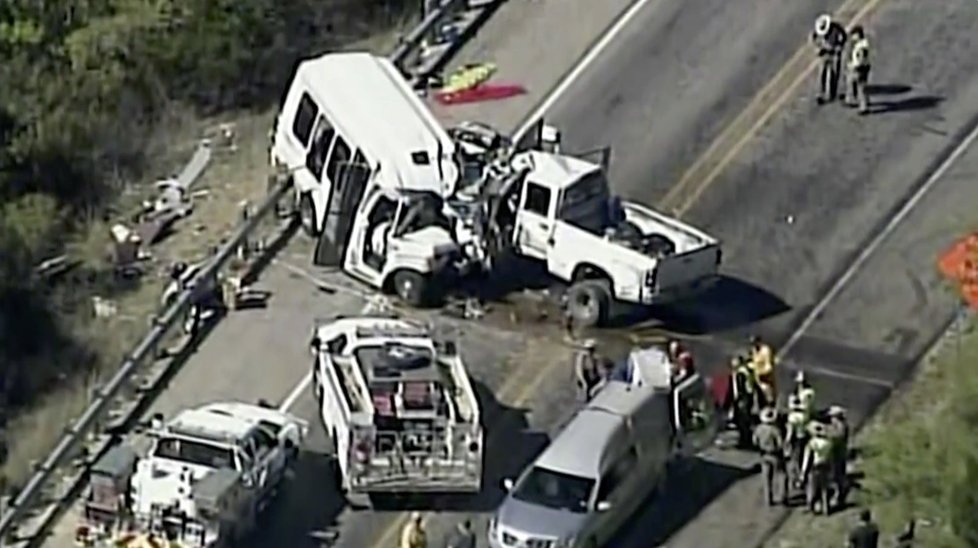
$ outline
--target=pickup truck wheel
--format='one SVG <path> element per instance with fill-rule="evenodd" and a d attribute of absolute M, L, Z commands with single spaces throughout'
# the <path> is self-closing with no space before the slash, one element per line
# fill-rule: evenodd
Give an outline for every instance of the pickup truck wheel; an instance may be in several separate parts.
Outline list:
<path fill-rule="evenodd" d="M 400 299 L 410 305 L 415 307 L 419 307 L 424 305 L 426 301 L 427 285 L 427 279 L 421 274 L 417 272 L 409 270 L 401 270 L 394 273 L 393 284 L 395 292 Z"/>
<path fill-rule="evenodd" d="M 303 232 L 310 237 L 315 238 L 319 235 L 316 224 L 315 211 L 312 200 L 308 194 L 304 194 L 300 199 L 298 212 L 301 225 Z"/>
<path fill-rule="evenodd" d="M 569 288 L 567 304 L 570 313 L 576 325 L 587 328 L 600 326 L 607 321 L 611 297 L 610 283 L 602 280 L 584 280 L 574 284 Z"/>

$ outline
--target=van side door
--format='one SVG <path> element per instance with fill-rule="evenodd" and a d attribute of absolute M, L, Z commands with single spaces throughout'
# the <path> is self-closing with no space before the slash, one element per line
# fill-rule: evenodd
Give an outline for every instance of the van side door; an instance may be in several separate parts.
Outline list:
<path fill-rule="evenodd" d="M 608 468 L 599 479 L 596 498 L 594 502 L 595 526 L 592 530 L 598 545 L 602 545 L 610 540 L 639 503 L 638 474 L 640 470 L 638 452 L 634 444 L 630 444 L 626 449 Z M 608 509 L 598 510 L 602 503 L 608 503 Z"/>
<path fill-rule="evenodd" d="M 713 399 L 703 379 L 697 372 L 682 381 L 673 389 L 672 418 L 675 429 L 679 453 L 684 456 L 690 456 L 700 452 L 711 446 L 716 438 L 719 428 L 719 416 Z"/>

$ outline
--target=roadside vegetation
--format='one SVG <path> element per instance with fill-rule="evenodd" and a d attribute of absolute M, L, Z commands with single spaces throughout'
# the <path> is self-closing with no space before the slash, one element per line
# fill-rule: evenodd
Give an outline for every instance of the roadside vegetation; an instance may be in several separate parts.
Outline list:
<path fill-rule="evenodd" d="M 961 332 L 948 335 L 931 358 L 924 363 L 913 383 L 887 403 L 854 443 L 861 453 L 857 463 L 861 486 L 853 498 L 856 505 L 871 508 L 882 531 L 881 546 L 894 546 L 893 541 L 911 518 L 917 520 L 915 546 L 934 548 L 966 548 L 978 546 L 978 406 L 978 333 L 969 323 Z M 855 524 L 857 512 L 852 509 L 829 517 L 799 515 L 792 518 L 769 545 L 774 548 L 843 546 L 847 531 Z"/>
<path fill-rule="evenodd" d="M 200 254 L 236 221 L 238 201 L 264 189 L 268 126 L 297 60 L 354 43 L 367 47 L 366 39 L 387 34 L 419 9 L 415 0 L 6 0 L 0 3 L 0 411 L 3 421 L 3 480 L 16 488 L 29 472 L 29 461 L 40 457 L 84 403 L 103 372 L 114 370 L 123 354 L 147 328 L 147 317 L 154 307 L 160 276 L 145 276 L 141 284 L 123 284 L 113 276 L 108 259 L 108 226 L 128 216 L 150 190 L 137 183 L 173 173 L 187 160 L 202 129 L 220 122 L 234 121 L 240 141 L 236 157 L 217 162 L 207 177 L 216 181 L 207 202 L 197 209 L 191 222 L 206 225 L 163 246 L 171 255 Z M 35 273 L 40 262 L 64 254 L 77 266 L 55 279 L 43 279 Z M 112 321 L 92 321 L 92 297 L 96 295 L 113 299 L 120 311 Z"/>

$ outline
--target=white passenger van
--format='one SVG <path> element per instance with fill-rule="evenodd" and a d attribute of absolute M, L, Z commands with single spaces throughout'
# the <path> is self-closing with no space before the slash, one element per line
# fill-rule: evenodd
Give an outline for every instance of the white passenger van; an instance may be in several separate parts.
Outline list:
<path fill-rule="evenodd" d="M 318 235 L 324 228 L 328 212 L 333 211 L 332 220 L 352 223 L 352 211 L 359 205 L 364 189 L 374 184 L 393 190 L 432 192 L 440 196 L 452 195 L 459 178 L 454 142 L 389 60 L 364 52 L 328 53 L 300 63 L 286 95 L 273 132 L 270 157 L 273 166 L 290 174 L 294 182 L 295 200 L 304 230 L 311 235 Z M 354 185 L 358 191 L 345 192 L 337 185 Z M 344 172 L 350 165 L 359 167 L 350 176 Z M 338 234 L 345 233 L 344 227 L 334 227 Z"/>

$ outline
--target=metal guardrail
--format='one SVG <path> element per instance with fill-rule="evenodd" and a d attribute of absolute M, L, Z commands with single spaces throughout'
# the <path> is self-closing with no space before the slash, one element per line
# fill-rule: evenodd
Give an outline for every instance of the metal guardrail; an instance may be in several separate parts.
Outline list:
<path fill-rule="evenodd" d="M 43 493 L 60 468 L 70 461 L 85 438 L 97 430 L 99 422 L 112 410 L 112 405 L 148 360 L 155 358 L 157 350 L 174 327 L 180 325 L 197 291 L 217 276 L 242 245 L 246 245 L 251 234 L 276 207 L 278 203 L 291 187 L 291 178 L 279 178 L 271 187 L 255 213 L 247 217 L 192 279 L 174 301 L 153 323 L 151 330 L 135 347 L 109 381 L 97 391 L 91 404 L 70 426 L 50 454 L 43 460 L 0 518 L 0 545 L 6 545 L 22 520 L 36 510 L 32 505 Z M 482 20 L 481 12 L 493 9 L 504 0 L 476 2 L 472 0 L 442 0 L 436 9 L 425 16 L 422 22 L 398 44 L 389 59 L 415 82 L 425 79 L 431 71 L 438 70 L 458 48 L 458 41 L 465 38 L 471 29 L 450 33 L 447 41 L 440 26 L 450 22 L 473 26 Z M 58 515 L 58 506 L 67 500 L 58 500 L 51 504 L 53 508 L 43 512 L 42 524 L 36 528 L 44 532 L 52 518 Z M 91 453 L 95 459 L 113 443 L 112 437 L 104 440 Z M 72 480 L 68 493 L 76 492 L 85 477 L 84 470 Z M 464 18 L 465 12 L 480 11 L 468 17 Z"/>

